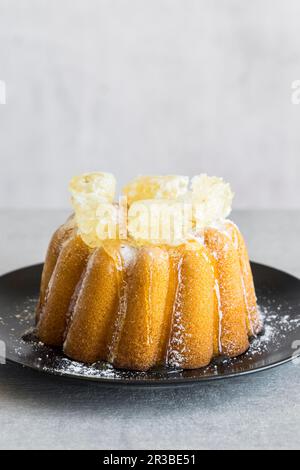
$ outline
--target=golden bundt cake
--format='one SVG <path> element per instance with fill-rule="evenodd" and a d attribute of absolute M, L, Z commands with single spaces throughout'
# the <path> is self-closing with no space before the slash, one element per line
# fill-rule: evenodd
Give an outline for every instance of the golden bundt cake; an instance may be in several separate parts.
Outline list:
<path fill-rule="evenodd" d="M 62 348 L 67 357 L 86 363 L 93 363 L 100 360 L 106 361 L 118 368 L 143 371 L 160 365 L 192 369 L 208 365 L 214 357 L 221 355 L 232 357 L 242 354 L 249 348 L 249 339 L 262 329 L 247 250 L 242 236 L 236 225 L 225 219 L 231 207 L 232 194 L 229 187 L 221 180 L 203 175 L 192 180 L 192 189 L 188 190 L 188 180 L 183 177 L 139 177 L 123 190 L 127 200 L 114 204 L 114 181 L 111 175 L 97 173 L 73 179 L 71 185 L 72 199 L 75 213 L 54 235 L 49 247 L 42 277 L 40 298 L 37 310 L 37 336 L 44 344 Z M 176 229 L 172 228 L 169 239 L 159 233 L 155 239 L 148 233 L 145 239 L 145 214 L 134 209 L 141 199 L 139 193 L 141 186 L 144 205 L 148 210 L 150 201 L 160 201 L 157 205 L 161 211 L 161 201 L 166 199 L 168 205 L 191 206 L 188 226 L 181 240 L 175 237 Z M 128 208 L 128 238 L 120 237 L 120 208 Z M 115 222 L 116 227 L 107 229 L 104 236 L 104 221 Z M 173 220 L 178 224 L 178 210 Z M 152 231 L 154 224 L 152 220 L 149 226 Z M 167 222 L 164 213 L 163 226 Z M 118 217 L 114 219 L 116 209 Z"/>

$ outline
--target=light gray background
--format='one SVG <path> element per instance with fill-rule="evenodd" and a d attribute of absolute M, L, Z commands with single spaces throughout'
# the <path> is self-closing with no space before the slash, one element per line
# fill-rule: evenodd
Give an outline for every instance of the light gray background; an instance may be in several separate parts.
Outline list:
<path fill-rule="evenodd" d="M 202 171 L 223 176 L 231 182 L 237 195 L 235 207 L 274 208 L 300 208 L 300 171 L 299 142 L 300 106 L 291 105 L 291 83 L 300 77 L 300 0 L 0 0 L 0 78 L 7 84 L 7 104 L 0 107 L 0 207 L 66 207 L 68 203 L 67 181 L 74 174 L 93 169 L 113 171 L 122 184 L 137 173 L 179 173 L 191 175 Z"/>

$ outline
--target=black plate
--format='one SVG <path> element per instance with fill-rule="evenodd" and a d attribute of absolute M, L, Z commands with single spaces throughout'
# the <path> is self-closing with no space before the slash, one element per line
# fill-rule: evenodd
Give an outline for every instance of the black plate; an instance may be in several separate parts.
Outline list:
<path fill-rule="evenodd" d="M 89 367 L 65 358 L 60 351 L 49 348 L 32 340 L 32 336 L 28 333 L 24 338 L 24 333 L 34 327 L 34 311 L 38 295 L 42 264 L 18 270 L 0 277 L 0 338 L 3 350 L 3 341 L 6 347 L 6 360 L 40 371 L 71 378 L 76 378 L 116 384 L 149 385 L 182 384 L 227 378 L 252 373 L 274 367 L 289 361 L 300 355 L 300 351 L 296 351 L 296 341 L 300 341 L 300 281 L 290 275 L 269 267 L 258 264 L 252 263 L 259 304 L 265 318 L 265 331 L 261 336 L 253 340 L 249 352 L 233 360 L 219 359 L 206 368 L 188 371 L 167 369 L 152 370 L 148 372 L 134 372 L 117 370 L 104 363 L 98 363 Z"/>

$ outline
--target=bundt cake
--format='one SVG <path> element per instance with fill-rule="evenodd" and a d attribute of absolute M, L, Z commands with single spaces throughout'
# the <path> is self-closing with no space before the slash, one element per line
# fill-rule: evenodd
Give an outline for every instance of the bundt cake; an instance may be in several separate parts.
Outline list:
<path fill-rule="evenodd" d="M 71 183 L 72 200 L 75 213 L 55 232 L 49 247 L 42 277 L 36 329 L 38 339 L 47 345 L 62 348 L 65 355 L 80 362 L 91 363 L 101 360 L 106 361 L 118 368 L 144 371 L 159 365 L 191 369 L 208 365 L 214 357 L 221 355 L 232 357 L 242 354 L 249 348 L 249 339 L 260 332 L 262 324 L 257 305 L 251 270 L 246 247 L 242 235 L 234 223 L 226 219 L 230 211 L 233 196 L 229 186 L 223 180 L 202 175 L 194 178 L 190 190 L 188 177 L 139 177 L 126 187 L 118 204 L 114 203 L 115 183 L 113 176 L 105 173 L 93 173 L 74 178 Z M 150 206 L 156 208 L 152 212 L 147 233 L 146 215 Z M 178 231 L 180 210 L 185 223 L 180 236 Z M 166 206 L 170 215 L 170 205 L 173 224 L 167 223 Z"/>

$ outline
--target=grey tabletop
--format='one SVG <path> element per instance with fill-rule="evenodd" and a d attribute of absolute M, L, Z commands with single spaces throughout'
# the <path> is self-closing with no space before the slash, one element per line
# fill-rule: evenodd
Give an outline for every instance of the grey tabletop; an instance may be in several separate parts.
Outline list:
<path fill-rule="evenodd" d="M 291 449 L 300 447 L 300 368 L 291 363 L 275 369 L 244 377 L 182 388 L 142 389 L 105 387 L 98 383 L 76 382 L 40 374 L 12 365 L 0 365 L 0 449 L 29 449 L 177 449 L 278 448 Z M 251 258 L 256 261 L 276 267 L 300 277 L 300 211 L 238 211 L 232 216 L 246 236 Z M 1 210 L 0 215 L 0 274 L 21 267 L 42 261 L 51 233 L 68 213 L 63 211 L 21 211 Z"/>

